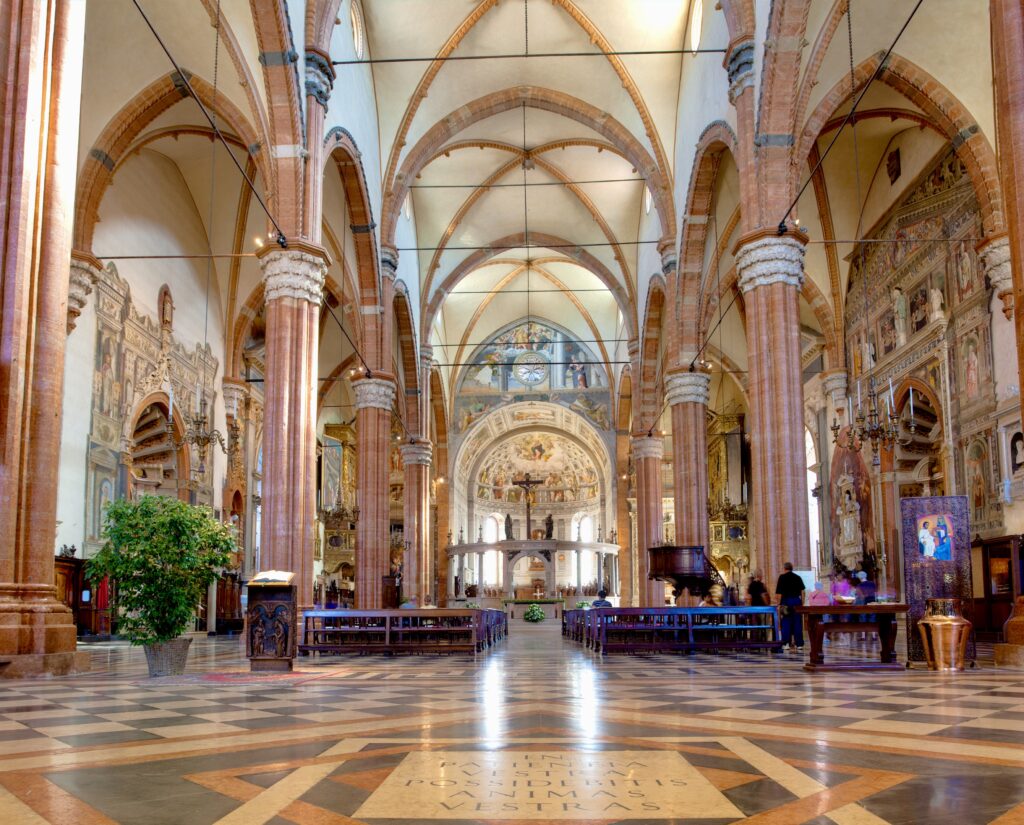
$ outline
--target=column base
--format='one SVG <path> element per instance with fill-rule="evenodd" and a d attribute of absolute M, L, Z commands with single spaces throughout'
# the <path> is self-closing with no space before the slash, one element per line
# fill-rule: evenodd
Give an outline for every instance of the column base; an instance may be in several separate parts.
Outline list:
<path fill-rule="evenodd" d="M 996 666 L 1011 667 L 1019 668 L 1024 667 L 1024 645 L 1006 643 L 993 645 L 994 658 Z"/>
<path fill-rule="evenodd" d="M 89 671 L 90 654 L 76 651 L 77 631 L 70 609 L 54 597 L 55 589 L 52 585 L 14 584 L 0 584 L 0 678 L 16 678 L 63 675 Z"/>
<path fill-rule="evenodd" d="M 91 669 L 91 652 L 73 650 L 68 652 L 34 654 L 36 653 L 11 655 L 0 653 L 0 678 L 5 679 L 36 678 L 89 673 Z"/>

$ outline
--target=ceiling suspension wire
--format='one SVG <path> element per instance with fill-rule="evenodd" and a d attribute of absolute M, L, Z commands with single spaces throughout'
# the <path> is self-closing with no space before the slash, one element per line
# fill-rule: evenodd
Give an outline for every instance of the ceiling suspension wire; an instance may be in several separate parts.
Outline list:
<path fill-rule="evenodd" d="M 215 121 L 211 114 L 197 94 L 191 84 L 189 76 L 184 72 L 179 64 L 141 6 L 139 0 L 131 0 L 173 66 L 182 82 L 212 128 L 214 133 L 224 147 L 235 166 L 276 231 L 276 242 L 283 248 L 287 248 L 287 239 L 279 224 L 268 208 L 262 197 L 238 160 L 231 149 L 224 135 L 216 125 Z M 219 30 L 220 21 L 218 13 L 217 25 Z"/>
<path fill-rule="evenodd" d="M 510 53 L 501 53 L 486 55 L 457 55 L 422 57 L 372 58 L 339 60 L 333 60 L 331 65 L 338 66 L 419 63 L 436 63 L 496 60 L 512 60 L 558 58 L 575 58 L 647 56 L 675 56 L 705 54 L 725 54 L 729 50 L 725 48 L 699 48 L 695 50 L 686 49 L 617 50 L 607 51 Z"/>

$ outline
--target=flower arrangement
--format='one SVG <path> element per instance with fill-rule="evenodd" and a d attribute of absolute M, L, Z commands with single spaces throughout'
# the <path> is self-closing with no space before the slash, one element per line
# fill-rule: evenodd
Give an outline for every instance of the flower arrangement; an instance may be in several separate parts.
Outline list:
<path fill-rule="evenodd" d="M 575 609 L 585 609 L 590 607 L 590 603 L 584 600 L 580 600 L 575 603 Z"/>
<path fill-rule="evenodd" d="M 481 605 L 475 602 L 467 602 L 465 606 L 466 609 L 481 609 Z"/>
<path fill-rule="evenodd" d="M 545 615 L 543 610 L 539 604 L 534 603 L 529 606 L 523 615 L 523 619 L 528 622 L 537 623 L 545 620 Z"/>

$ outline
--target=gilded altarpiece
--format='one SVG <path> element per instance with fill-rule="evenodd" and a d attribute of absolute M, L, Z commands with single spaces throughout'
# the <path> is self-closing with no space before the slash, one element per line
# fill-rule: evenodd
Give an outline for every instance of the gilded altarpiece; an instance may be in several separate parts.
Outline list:
<path fill-rule="evenodd" d="M 213 408 L 213 382 L 219 366 L 210 348 L 197 345 L 190 351 L 174 339 L 168 293 L 161 293 L 161 319 L 139 313 L 132 301 L 130 287 L 118 274 L 115 264 L 111 262 L 101 273 L 96 286 L 96 338 L 85 501 L 86 511 L 85 556 L 92 556 L 101 546 L 102 512 L 106 504 L 131 492 L 131 455 L 133 431 L 143 401 L 157 393 L 167 395 L 172 388 L 178 413 L 194 410 L 198 391 L 205 394 L 209 408 Z M 197 503 L 214 504 L 212 462 L 207 462 L 201 473 L 198 455 L 191 455 L 192 479 L 179 479 L 179 484 L 188 484 L 191 498 Z"/>
<path fill-rule="evenodd" d="M 898 450 L 895 484 L 899 496 L 964 493 L 970 500 L 971 533 L 997 534 L 1002 528 L 1002 513 L 994 492 L 998 469 L 990 297 L 976 248 L 982 235 L 980 212 L 969 175 L 952 148 L 942 155 L 911 187 L 908 194 L 867 235 L 874 241 L 854 250 L 846 309 L 847 348 L 851 378 L 849 392 L 855 411 L 860 398 L 866 406 L 869 376 L 874 378 L 882 414 L 888 410 L 890 381 L 895 388 L 911 377 L 926 385 L 937 403 L 924 404 L 918 390 L 917 433 L 911 447 Z M 875 528 L 871 515 L 871 483 L 863 480 L 860 466 L 854 468 L 836 458 L 832 475 L 832 499 L 841 503 L 840 476 L 851 476 L 860 511 L 866 550 L 872 552 Z M 909 422 L 905 396 L 899 414 Z M 885 524 L 887 534 L 898 526 Z"/>

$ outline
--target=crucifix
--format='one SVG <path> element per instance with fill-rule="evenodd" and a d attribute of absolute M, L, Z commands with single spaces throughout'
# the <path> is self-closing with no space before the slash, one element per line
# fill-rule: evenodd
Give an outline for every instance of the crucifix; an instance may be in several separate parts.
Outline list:
<path fill-rule="evenodd" d="M 531 506 L 532 488 L 540 485 L 543 481 L 531 479 L 530 473 L 527 472 L 522 479 L 513 479 L 512 483 L 523 490 L 526 507 L 526 536 L 527 540 L 532 538 Z"/>

